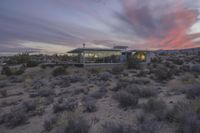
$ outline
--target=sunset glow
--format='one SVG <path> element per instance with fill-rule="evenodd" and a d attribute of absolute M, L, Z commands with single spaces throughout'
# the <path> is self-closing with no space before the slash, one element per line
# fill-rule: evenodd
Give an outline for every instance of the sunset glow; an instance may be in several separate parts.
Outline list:
<path fill-rule="evenodd" d="M 112 47 L 116 45 L 122 45 L 127 46 L 131 49 L 179 49 L 196 47 L 200 47 L 200 0 L 177 0 L 179 1 L 171 0 L 162 1 L 158 0 L 95 0 L 43 0 L 45 1 L 37 0 L 2 0 L 0 6 L 0 52 L 19 52 L 19 49 L 31 49 L 43 52 L 58 53 L 62 53 L 70 49 L 81 47 L 83 43 L 86 43 L 86 47 Z M 39 43 L 41 46 L 37 47 Z"/>

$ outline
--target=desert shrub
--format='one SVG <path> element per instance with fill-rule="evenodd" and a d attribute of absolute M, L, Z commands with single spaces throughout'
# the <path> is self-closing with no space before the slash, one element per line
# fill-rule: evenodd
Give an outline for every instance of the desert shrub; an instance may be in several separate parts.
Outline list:
<path fill-rule="evenodd" d="M 139 94 L 140 97 L 148 98 L 149 97 L 156 97 L 157 95 L 157 91 L 155 89 L 151 88 L 141 88 Z"/>
<path fill-rule="evenodd" d="M 75 90 L 74 88 L 73 95 L 78 95 L 82 93 L 86 93 L 85 92 L 83 88 L 76 88 Z"/>
<path fill-rule="evenodd" d="M 35 112 L 33 111 L 36 111 L 37 105 L 35 101 L 33 100 L 27 100 L 29 101 L 25 101 L 19 104 L 15 103 L 17 104 L 13 103 L 17 106 L 12 107 L 9 113 L 7 113 L 6 117 L 8 116 L 10 117 L 15 120 L 15 118 L 13 118 L 11 117 L 16 117 L 15 115 L 19 115 L 17 114 L 22 115 L 22 114 L 25 115 L 27 118 L 27 116 L 31 116 L 34 115 Z M 10 114 L 15 113 L 12 115 Z M 18 116 L 21 117 L 23 116 Z M 16 120 L 17 119 L 19 118 L 16 118 Z M 23 119 L 22 117 L 21 119 Z M 7 119 L 6 121 L 8 121 Z"/>
<path fill-rule="evenodd" d="M 140 79 L 136 78 L 132 78 L 132 81 L 131 82 L 136 84 L 145 85 L 150 83 L 150 80 L 148 79 L 141 79 L 143 78 Z"/>
<path fill-rule="evenodd" d="M 144 70 L 140 70 L 140 72 L 136 75 L 139 77 L 145 77 L 148 73 L 148 72 Z"/>
<path fill-rule="evenodd" d="M 129 73 L 125 71 L 122 73 L 123 76 L 128 77 Z"/>
<path fill-rule="evenodd" d="M 26 112 L 32 111 L 36 109 L 37 105 L 35 101 L 33 100 L 28 100 L 30 101 L 26 101 L 22 103 L 22 106 Z"/>
<path fill-rule="evenodd" d="M 186 112 L 191 110 L 190 107 L 191 107 L 188 103 L 184 102 L 180 102 L 176 103 L 173 107 L 167 114 L 167 120 L 170 122 L 174 122 L 178 123 L 181 122 L 182 117 Z"/>
<path fill-rule="evenodd" d="M 137 120 L 137 124 L 138 122 L 139 124 L 144 122 L 146 120 L 150 118 L 153 119 L 154 118 L 155 120 L 155 116 L 153 115 L 148 114 L 150 113 L 146 113 L 142 111 L 143 112 L 141 112 L 136 116 Z"/>
<path fill-rule="evenodd" d="M 199 98 L 200 96 L 200 86 L 198 85 L 192 85 L 191 88 L 188 89 L 184 92 L 186 92 L 186 96 L 188 99 L 192 99 Z"/>
<path fill-rule="evenodd" d="M 135 95 L 143 98 L 156 97 L 157 95 L 157 91 L 155 89 L 151 88 L 139 88 L 136 86 L 129 86 L 123 89 L 124 90 L 133 95 Z"/>
<path fill-rule="evenodd" d="M 45 107 L 44 106 L 40 106 L 38 107 L 33 111 L 32 116 L 42 116 L 45 112 Z"/>
<path fill-rule="evenodd" d="M 135 125 L 137 125 L 136 129 L 136 133 L 157 133 L 160 128 L 162 127 L 161 123 L 156 120 L 153 116 L 149 116 L 144 114 L 142 115 L 137 118 L 138 120 L 137 124 Z"/>
<path fill-rule="evenodd" d="M 200 74 L 200 65 L 194 65 L 191 67 L 191 71 L 196 73 Z"/>
<path fill-rule="evenodd" d="M 165 102 L 161 100 L 151 99 L 147 101 L 147 103 L 143 105 L 143 108 L 144 112 L 154 114 L 158 120 L 164 120 L 166 116 L 167 110 L 167 106 Z"/>
<path fill-rule="evenodd" d="M 55 103 L 53 107 L 53 112 L 56 113 L 62 112 L 65 111 L 74 111 L 77 106 L 77 102 L 73 99 L 69 99 L 66 101 L 61 102 L 63 103 Z"/>
<path fill-rule="evenodd" d="M 20 83 L 24 81 L 23 77 L 21 76 L 11 76 L 7 79 L 11 82 L 9 83 Z"/>
<path fill-rule="evenodd" d="M 26 62 L 27 67 L 35 67 L 39 65 L 39 62 L 34 60 L 30 60 Z"/>
<path fill-rule="evenodd" d="M 17 64 L 21 64 L 26 63 L 31 59 L 28 53 L 22 53 L 24 54 L 20 54 L 13 57 L 13 59 L 17 61 Z"/>
<path fill-rule="evenodd" d="M 165 67 L 159 67 L 154 70 L 154 74 L 157 78 L 159 80 L 166 80 L 171 78 L 172 76 L 168 69 Z"/>
<path fill-rule="evenodd" d="M 4 88 L 4 87 L 8 86 L 8 83 L 5 81 L 0 81 L 0 88 Z"/>
<path fill-rule="evenodd" d="M 84 112 L 96 112 L 97 108 L 95 104 L 97 102 L 93 101 L 89 101 L 84 103 L 84 109 L 85 107 Z"/>
<path fill-rule="evenodd" d="M 103 95 L 104 97 L 107 92 L 107 90 L 103 88 L 100 88 L 100 89 L 90 94 L 90 97 L 92 97 L 96 99 L 99 99 L 103 97 Z"/>
<path fill-rule="evenodd" d="M 112 68 L 112 73 L 115 74 L 119 74 L 123 72 L 124 71 L 124 67 L 120 66 L 122 67 L 118 66 L 116 66 Z"/>
<path fill-rule="evenodd" d="M 177 65 L 183 65 L 184 61 L 183 63 L 183 60 L 177 59 L 173 59 L 172 62 Z"/>
<path fill-rule="evenodd" d="M 140 69 L 141 68 L 140 61 L 136 60 L 138 59 L 131 58 L 129 60 L 128 58 L 127 64 L 127 68 L 130 69 Z"/>
<path fill-rule="evenodd" d="M 97 68 L 92 68 L 87 70 L 89 71 L 88 72 L 92 74 L 97 74 L 101 72 L 101 69 Z"/>
<path fill-rule="evenodd" d="M 34 80 L 31 85 L 31 89 L 36 90 L 38 90 L 46 84 L 42 81 L 40 80 Z"/>
<path fill-rule="evenodd" d="M 102 127 L 102 131 L 100 132 L 105 133 L 136 133 L 136 132 L 133 127 L 129 126 L 131 125 L 126 125 L 122 123 L 116 124 L 118 123 L 109 122 L 107 122 L 103 124 Z"/>
<path fill-rule="evenodd" d="M 184 115 L 178 127 L 178 132 L 181 133 L 199 133 L 200 131 L 200 125 L 199 127 L 200 123 L 200 119 L 199 116 L 195 115 L 197 114 L 192 113 L 188 113 Z"/>
<path fill-rule="evenodd" d="M 125 91 L 131 94 L 136 96 L 140 96 L 140 89 L 136 86 L 129 86 L 123 89 L 125 90 Z"/>
<path fill-rule="evenodd" d="M 57 122 L 57 118 L 58 117 L 54 116 L 52 117 L 51 117 L 44 121 L 43 126 L 46 132 L 47 131 L 51 131 L 56 123 Z"/>
<path fill-rule="evenodd" d="M 8 122 L 8 126 L 12 128 L 13 127 L 17 127 L 15 126 L 21 125 L 26 123 L 27 119 L 26 115 L 25 115 L 21 112 L 13 112 L 11 115 L 10 120 Z"/>
<path fill-rule="evenodd" d="M 156 57 L 151 59 L 151 63 L 161 63 L 162 61 L 163 60 L 159 57 Z"/>
<path fill-rule="evenodd" d="M 146 113 L 152 113 L 157 111 L 161 109 L 164 110 L 162 109 L 166 109 L 166 105 L 164 101 L 161 100 L 151 99 L 150 100 L 149 99 L 147 103 L 143 105 L 143 108 Z"/>
<path fill-rule="evenodd" d="M 99 91 L 96 91 L 91 94 L 89 95 L 92 97 L 96 99 L 100 99 L 107 93 Z"/>
<path fill-rule="evenodd" d="M 96 100 L 93 98 L 89 96 L 90 97 L 85 97 L 83 100 L 84 112 L 95 112 L 97 109 L 96 104 Z"/>
<path fill-rule="evenodd" d="M 5 63 L 9 65 L 14 65 L 18 64 L 17 61 L 11 58 L 9 58 L 9 59 L 4 61 L 4 63 Z"/>
<path fill-rule="evenodd" d="M 42 97 L 47 97 L 52 95 L 56 95 L 55 94 L 53 89 L 41 89 L 39 90 L 38 91 L 38 95 Z"/>
<path fill-rule="evenodd" d="M 25 71 L 25 67 L 21 66 L 20 68 L 13 73 L 13 75 L 20 75 L 24 73 Z"/>
<path fill-rule="evenodd" d="M 171 62 L 167 61 L 166 62 L 165 60 L 164 65 L 169 68 L 173 68 L 173 64 Z"/>
<path fill-rule="evenodd" d="M 56 113 L 62 112 L 65 111 L 66 108 L 65 107 L 63 104 L 55 103 L 53 106 L 53 112 Z"/>
<path fill-rule="evenodd" d="M 49 96 L 44 98 L 44 103 L 42 104 L 46 105 L 49 105 L 53 103 L 54 101 L 54 96 L 52 95 Z"/>
<path fill-rule="evenodd" d="M 61 128 L 59 128 L 58 133 L 88 133 L 90 128 L 90 126 L 88 122 L 84 119 L 80 117 L 79 117 L 75 119 L 70 119 L 65 123 L 63 124 Z"/>
<path fill-rule="evenodd" d="M 197 105 L 193 103 L 196 103 L 194 102 L 179 102 L 176 104 L 174 106 L 168 113 L 167 118 L 168 121 L 172 122 L 177 124 L 178 128 L 178 132 L 183 133 L 199 133 L 200 131 L 199 125 L 200 123 L 200 115 L 199 111 L 200 107 L 199 102 L 200 101 L 195 102 L 198 103 Z"/>
<path fill-rule="evenodd" d="M 112 78 L 112 74 L 108 72 L 102 72 L 98 74 L 98 79 L 104 81 L 110 80 Z"/>
<path fill-rule="evenodd" d="M 42 64 L 41 63 L 40 68 L 45 69 L 48 67 L 44 64 Z"/>
<path fill-rule="evenodd" d="M 69 87 L 71 82 L 70 81 L 69 77 L 67 76 L 60 76 L 56 77 L 54 81 L 52 81 L 51 85 L 53 89 L 55 86 L 60 86 L 61 88 L 68 87 Z"/>
<path fill-rule="evenodd" d="M 17 69 L 11 70 L 10 67 L 6 66 L 2 68 L 1 74 L 8 76 L 16 75 L 20 75 L 24 73 L 25 69 L 25 67 L 21 66 L 21 67 Z"/>
<path fill-rule="evenodd" d="M 12 71 L 11 71 L 10 67 L 6 66 L 4 66 L 1 71 L 2 76 L 3 75 L 10 76 L 12 75 Z"/>
<path fill-rule="evenodd" d="M 67 76 L 62 75 L 64 76 L 59 76 L 55 77 L 55 81 L 54 79 L 51 84 L 53 86 L 51 87 L 60 86 L 61 88 L 68 87 L 69 87 L 71 83 L 83 82 L 85 80 L 84 77 L 83 77 L 79 75 L 65 75 Z"/>
<path fill-rule="evenodd" d="M 92 117 L 90 121 L 91 125 L 95 125 L 101 120 L 97 117 L 95 116 L 93 117 Z"/>
<path fill-rule="evenodd" d="M 169 71 L 168 71 L 170 76 L 174 75 L 178 76 L 179 75 L 181 71 L 180 68 L 179 68 L 175 66 L 174 68 L 169 69 Z"/>
<path fill-rule="evenodd" d="M 198 79 L 200 75 L 196 74 L 198 73 L 193 73 L 193 74 L 196 79 Z"/>
<path fill-rule="evenodd" d="M 7 97 L 8 93 L 7 95 L 7 90 L 6 89 L 2 89 L 1 91 L 0 89 L 0 93 L 2 97 Z"/>
<path fill-rule="evenodd" d="M 197 82 L 195 76 L 190 74 L 187 74 L 183 75 L 183 77 L 181 79 L 182 82 L 188 84 L 193 84 Z"/>
<path fill-rule="evenodd" d="M 65 68 L 63 67 L 59 67 L 55 68 L 52 72 L 52 75 L 55 77 L 60 75 L 64 75 L 65 73 Z"/>
<path fill-rule="evenodd" d="M 122 89 L 127 87 L 129 84 L 130 83 L 123 81 L 117 82 L 117 85 L 110 90 L 114 91 L 118 91 Z"/>
<path fill-rule="evenodd" d="M 26 63 L 31 59 L 28 53 L 23 53 L 21 54 L 20 54 L 10 57 L 9 60 L 8 60 L 4 63 L 11 65 L 25 64 Z"/>
<path fill-rule="evenodd" d="M 69 82 L 72 83 L 80 82 L 84 81 L 84 78 L 80 77 L 82 76 L 76 75 L 71 75 L 69 76 L 64 77 L 69 79 L 67 80 L 71 81 Z"/>
<path fill-rule="evenodd" d="M 138 97 L 131 94 L 125 91 L 122 91 L 118 92 L 112 97 L 119 102 L 119 106 L 123 108 L 132 107 L 133 107 L 137 106 L 139 99 Z"/>
<path fill-rule="evenodd" d="M 10 112 L 3 115 L 1 119 L 2 123 L 3 123 L 7 124 L 5 125 L 11 128 L 14 128 L 15 127 L 26 123 L 28 119 L 25 111 L 23 108 L 15 107 L 13 107 L 10 111 Z"/>
<path fill-rule="evenodd" d="M 182 65 L 181 67 L 180 65 L 180 70 L 184 72 L 189 72 L 190 70 L 190 66 L 188 65 Z"/>
<path fill-rule="evenodd" d="M 24 53 L 20 54 L 10 57 L 8 61 L 5 62 L 10 65 L 15 65 L 24 64 L 28 67 L 33 67 L 37 66 L 40 62 L 39 62 L 36 60 L 32 59 L 32 57 L 27 53 Z"/>
<path fill-rule="evenodd" d="M 154 74 L 155 70 L 158 66 L 157 64 L 150 64 L 149 68 L 148 66 L 149 70 L 149 74 Z"/>

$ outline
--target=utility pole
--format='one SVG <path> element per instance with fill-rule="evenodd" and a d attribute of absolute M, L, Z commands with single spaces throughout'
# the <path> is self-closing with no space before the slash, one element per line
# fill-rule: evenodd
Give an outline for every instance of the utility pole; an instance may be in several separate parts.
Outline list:
<path fill-rule="evenodd" d="M 83 44 L 83 66 L 85 63 L 85 51 L 84 50 L 86 45 L 85 44 L 84 42 Z"/>

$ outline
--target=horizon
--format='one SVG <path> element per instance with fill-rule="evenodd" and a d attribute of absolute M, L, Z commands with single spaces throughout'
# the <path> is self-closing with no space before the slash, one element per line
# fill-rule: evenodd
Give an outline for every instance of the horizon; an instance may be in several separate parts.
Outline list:
<path fill-rule="evenodd" d="M 49 56 L 58 55 L 64 55 L 68 54 L 66 53 L 72 50 L 70 50 L 68 51 L 67 51 L 63 53 L 47 52 L 48 53 L 37 51 L 27 51 L 11 52 L 0 52 L 0 57 L 5 57 L 19 55 L 24 53 L 28 53 L 30 55 L 45 55 Z M 137 49 L 127 49 L 127 51 L 132 50 L 137 50 L 141 51 L 139 50 L 150 51 L 154 52 L 159 51 L 174 51 L 185 50 L 196 49 L 200 49 L 200 47 L 192 47 L 194 48 L 190 48 L 174 49 L 157 49 L 153 50 Z M 109 48 L 107 49 L 111 49 L 113 48 Z M 76 49 L 75 47 L 74 49 Z"/>
<path fill-rule="evenodd" d="M 46 54 L 48 53 L 57 54 L 65 53 L 72 49 L 81 47 L 84 42 L 86 47 L 97 48 L 111 48 L 116 45 L 128 46 L 131 49 L 158 50 L 174 50 L 200 47 L 200 0 L 196 0 L 196 2 L 192 2 L 192 0 L 179 0 L 178 2 L 173 0 L 166 0 L 165 2 L 157 0 L 145 0 L 142 2 L 139 0 L 76 0 L 46 0 L 42 1 L 38 0 L 19 0 L 15 1 L 9 0 L 2 0 L 0 6 L 0 56 L 5 53 L 13 54 L 28 50 Z"/>

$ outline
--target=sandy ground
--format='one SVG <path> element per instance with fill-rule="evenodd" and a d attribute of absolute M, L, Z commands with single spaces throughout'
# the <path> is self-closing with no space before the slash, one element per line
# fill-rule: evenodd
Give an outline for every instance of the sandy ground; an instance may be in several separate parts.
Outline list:
<path fill-rule="evenodd" d="M 51 131 L 45 131 L 44 126 L 44 121 L 52 117 L 68 111 L 62 111 L 57 114 L 53 113 L 53 107 L 59 100 L 63 100 L 73 99 L 76 103 L 76 110 L 78 110 L 78 115 L 83 117 L 85 119 L 91 124 L 90 133 L 97 133 L 101 131 L 102 125 L 106 122 L 112 122 L 123 123 L 129 125 L 136 125 L 137 121 L 137 117 L 142 111 L 142 105 L 147 102 L 150 98 L 154 98 L 156 97 L 139 98 L 139 102 L 137 107 L 124 109 L 119 107 L 119 103 L 112 97 L 116 92 L 111 90 L 122 81 L 126 81 L 132 86 L 136 86 L 139 88 L 155 89 L 157 94 L 156 98 L 164 100 L 168 107 L 172 108 L 174 104 L 179 101 L 183 101 L 187 100 L 185 94 L 181 93 L 182 90 L 191 85 L 195 83 L 200 83 L 200 78 L 194 78 L 195 80 L 188 83 L 184 83 L 181 78 L 187 75 L 192 73 L 183 72 L 179 76 L 175 76 L 171 79 L 166 80 L 161 82 L 151 78 L 152 74 L 148 74 L 144 76 L 138 76 L 138 73 L 142 70 L 124 70 L 118 74 L 112 74 L 112 69 L 106 68 L 105 70 L 99 69 L 99 72 L 94 73 L 89 70 L 82 68 L 66 68 L 66 74 L 56 77 L 52 77 L 52 72 L 54 68 L 50 68 L 42 69 L 40 66 L 32 68 L 27 68 L 24 74 L 18 76 L 10 77 L 6 77 L 0 74 L 0 83 L 3 84 L 5 83 L 5 86 L 1 87 L 1 90 L 7 90 L 7 96 L 0 96 L 0 116 L 10 112 L 11 109 L 22 104 L 24 102 L 28 102 L 31 100 L 36 102 L 36 109 L 28 111 L 26 115 L 28 114 L 28 118 L 26 122 L 13 127 L 8 126 L 7 122 L 3 122 L 0 126 L 0 133 L 28 133 L 57 132 L 57 128 L 56 123 Z M 95 112 L 87 112 L 83 111 L 83 98 L 88 96 L 103 88 L 106 92 L 103 96 L 99 98 L 95 98 L 96 103 L 95 104 L 97 108 Z M 171 133 L 175 132 L 174 126 L 169 124 L 165 124 L 158 132 L 167 133 Z M 31 95 L 39 92 L 43 89 L 48 90 L 53 90 L 53 94 L 47 94 L 47 96 L 42 96 L 40 95 L 31 97 Z M 99 73 L 103 73 L 106 72 L 110 74 L 106 78 L 108 79 L 100 79 Z M 141 81 L 147 78 L 148 82 L 147 84 L 141 83 L 135 83 L 131 81 L 134 79 Z M 70 76 L 75 77 L 74 80 L 76 81 L 70 81 L 68 85 L 66 79 Z M 42 113 L 37 113 L 41 110 Z M 62 85 L 60 84 L 66 83 L 66 84 Z"/>

